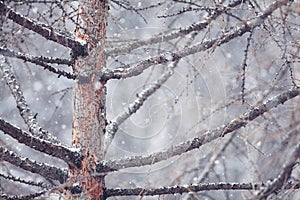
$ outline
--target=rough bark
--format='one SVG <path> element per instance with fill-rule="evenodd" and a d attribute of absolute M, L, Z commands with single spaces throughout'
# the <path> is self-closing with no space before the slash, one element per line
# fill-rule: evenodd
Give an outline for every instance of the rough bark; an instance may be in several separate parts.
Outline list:
<path fill-rule="evenodd" d="M 74 87 L 74 103 L 73 126 L 73 139 L 72 143 L 74 148 L 79 148 L 82 154 L 83 158 L 81 166 L 70 169 L 70 180 L 71 186 L 75 186 L 81 188 L 81 193 L 87 196 L 79 197 L 86 199 L 104 199 L 104 176 L 96 176 L 96 163 L 103 158 L 103 137 L 106 124 L 105 109 L 105 104 L 106 92 L 105 83 L 101 83 L 97 77 L 101 69 L 105 66 L 104 49 L 108 11 L 108 3 L 106 0 L 102 1 L 85 1 L 79 5 L 78 22 L 78 26 L 76 30 L 76 39 L 87 44 L 89 52 L 87 56 L 76 58 L 73 69 L 78 78 L 75 82 Z M 68 193 L 68 198 L 74 196 L 70 190 Z"/>

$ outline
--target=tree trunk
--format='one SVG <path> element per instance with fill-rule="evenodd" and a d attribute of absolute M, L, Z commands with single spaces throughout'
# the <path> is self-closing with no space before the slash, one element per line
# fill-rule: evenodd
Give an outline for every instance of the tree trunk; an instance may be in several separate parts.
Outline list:
<path fill-rule="evenodd" d="M 76 40 L 87 43 L 88 53 L 87 57 L 79 57 L 75 59 L 73 70 L 78 77 L 74 85 L 74 103 L 73 126 L 73 139 L 72 144 L 74 148 L 79 148 L 83 156 L 83 159 L 80 167 L 70 167 L 70 183 L 72 187 L 76 186 L 82 189 L 80 199 L 104 199 L 104 176 L 96 175 L 96 162 L 104 158 L 103 144 L 103 140 L 106 123 L 106 109 L 105 104 L 106 92 L 105 83 L 101 83 L 97 77 L 102 68 L 106 66 L 104 55 L 104 48 L 108 11 L 108 4 L 107 0 L 91 0 L 89 1 L 84 1 L 79 5 L 78 22 L 76 30 Z M 68 198 L 76 196 L 70 191 L 68 191 Z"/>

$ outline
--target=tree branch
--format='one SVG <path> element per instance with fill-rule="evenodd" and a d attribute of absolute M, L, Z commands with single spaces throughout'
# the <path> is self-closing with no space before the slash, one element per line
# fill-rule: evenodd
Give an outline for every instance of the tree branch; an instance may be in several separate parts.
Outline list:
<path fill-rule="evenodd" d="M 188 152 L 214 140 L 218 138 L 223 137 L 227 134 L 237 130 L 242 127 L 246 126 L 249 122 L 255 119 L 271 109 L 276 107 L 281 104 L 282 104 L 291 99 L 297 97 L 300 93 L 300 88 L 294 88 L 272 98 L 269 98 L 266 102 L 259 105 L 249 110 L 235 119 L 225 125 L 212 130 L 207 131 L 199 136 L 187 141 L 171 147 L 163 151 L 150 154 L 151 155 L 145 156 L 139 155 L 121 159 L 100 162 L 97 167 L 97 172 L 108 172 L 126 168 L 131 167 L 135 167 L 149 165 L 159 162 L 184 153 Z"/>
<path fill-rule="evenodd" d="M 52 188 L 52 185 L 48 185 L 43 182 L 36 182 L 28 180 L 24 180 L 18 177 L 6 175 L 0 173 L 0 177 L 4 178 L 5 179 L 10 180 L 14 182 L 17 182 L 33 186 L 40 187 L 45 189 L 49 189 Z"/>
<path fill-rule="evenodd" d="M 275 10 L 289 3 L 289 0 L 282 0 L 274 2 L 259 15 L 253 20 L 246 21 L 240 26 L 235 27 L 230 31 L 226 32 L 220 36 L 213 39 L 207 40 L 201 43 L 195 45 L 189 48 L 184 49 L 179 51 L 165 54 L 161 54 L 157 56 L 139 62 L 137 65 L 126 68 L 108 69 L 104 69 L 100 75 L 100 80 L 105 81 L 112 79 L 116 79 L 127 78 L 139 75 L 146 69 L 153 65 L 166 63 L 172 61 L 176 61 L 184 57 L 203 51 L 207 50 L 213 47 L 219 46 L 228 42 L 237 37 L 241 36 L 246 33 L 251 31 L 258 26 L 260 26 L 268 16 L 272 14 Z"/>
<path fill-rule="evenodd" d="M 51 135 L 48 131 L 43 129 L 39 124 L 36 118 L 36 117 L 31 111 L 27 103 L 19 84 L 16 79 L 11 68 L 8 65 L 5 60 L 4 56 L 0 55 L 0 70 L 2 71 L 4 79 L 16 101 L 17 107 L 21 116 L 28 127 L 30 132 L 36 137 L 37 137 L 57 144 L 61 142 L 55 137 Z"/>
<path fill-rule="evenodd" d="M 76 51 L 76 55 L 86 56 L 88 52 L 87 45 L 78 41 L 77 41 L 70 37 L 66 35 L 53 30 L 53 28 L 41 23 L 36 22 L 31 19 L 24 16 L 14 11 L 9 7 L 5 5 L 3 1 L 0 1 L 0 15 L 6 15 L 6 17 L 10 19 L 16 23 L 32 31 L 33 31 L 47 39 L 53 41 L 66 47 L 71 48 L 75 53 Z"/>
<path fill-rule="evenodd" d="M 47 190 L 42 190 L 42 191 L 26 195 L 12 195 L 14 196 L 5 194 L 2 193 L 0 197 L 0 199 L 7 200 L 24 200 L 33 199 L 37 197 L 41 196 L 47 192 L 49 191 Z"/>
<path fill-rule="evenodd" d="M 38 174 L 46 178 L 47 178 L 59 181 L 61 183 L 65 182 L 68 176 L 66 172 L 60 169 L 43 163 L 39 163 L 37 162 L 24 157 L 19 156 L 12 152 L 0 146 L 0 150 L 1 160 L 7 161 L 8 162 L 27 171 Z"/>
<path fill-rule="evenodd" d="M 47 63 L 51 63 L 65 65 L 71 66 L 73 63 L 73 61 L 69 59 L 56 58 L 50 57 L 39 56 L 35 56 L 19 52 L 15 52 L 9 49 L 2 47 L 0 47 L 0 54 L 4 55 L 2 56 L 13 57 L 18 58 L 32 63 L 39 64 L 39 62 Z"/>
<path fill-rule="evenodd" d="M 72 151 L 62 145 L 54 144 L 50 142 L 39 139 L 29 134 L 14 126 L 0 118 L 0 130 L 4 132 L 4 134 L 8 134 L 19 142 L 24 144 L 40 152 L 42 152 L 52 156 L 63 160 L 70 165 L 73 165 L 80 166 L 80 165 L 82 158 L 80 154 L 76 151 Z"/>
<path fill-rule="evenodd" d="M 13 57 L 18 58 L 23 60 L 27 62 L 30 62 L 43 67 L 45 69 L 56 74 L 58 74 L 59 78 L 61 76 L 67 77 L 66 78 L 75 80 L 76 78 L 76 76 L 72 74 L 62 70 L 57 69 L 47 64 L 48 63 L 55 63 L 60 64 L 71 65 L 72 63 L 72 61 L 71 60 L 56 58 L 51 58 L 40 56 L 34 56 L 26 54 L 24 54 L 20 52 L 15 52 L 11 50 L 1 47 L 0 48 L 0 54 L 4 55 L 2 56 Z"/>
<path fill-rule="evenodd" d="M 219 145 L 218 149 L 213 151 L 213 155 L 211 156 L 210 157 L 209 161 L 205 166 L 203 170 L 201 170 L 201 172 L 199 176 L 197 178 L 197 182 L 199 183 L 204 182 L 205 178 L 207 178 L 208 175 L 214 167 L 216 162 L 215 162 L 225 151 L 225 150 L 232 141 L 235 136 L 237 132 L 233 132 L 235 133 L 231 134 L 229 138 L 223 143 Z"/>
<path fill-rule="evenodd" d="M 106 189 L 106 195 L 107 197 L 116 196 L 150 196 L 158 195 L 173 194 L 180 193 L 178 194 L 193 192 L 207 191 L 216 190 L 258 190 L 262 188 L 265 184 L 263 183 L 207 183 L 203 184 L 195 184 L 183 186 L 164 187 L 160 188 L 150 189 L 143 188 L 125 189 Z M 291 183 L 285 187 L 286 190 L 293 188 L 294 189 L 299 188 L 299 184 L 295 185 Z"/>

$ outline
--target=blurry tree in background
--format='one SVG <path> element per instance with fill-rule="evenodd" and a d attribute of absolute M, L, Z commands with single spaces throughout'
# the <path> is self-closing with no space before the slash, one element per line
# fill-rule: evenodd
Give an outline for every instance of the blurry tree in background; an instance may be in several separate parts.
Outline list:
<path fill-rule="evenodd" d="M 166 1 L 86 0 L 82 1 L 62 0 L 34 0 L 30 1 L 6 0 L 0 2 L 0 22 L 1 26 L 0 45 L 1 102 L 0 111 L 1 199 L 29 199 L 33 198 L 54 199 L 130 199 L 134 198 L 159 199 L 264 199 L 273 197 L 277 199 L 300 199 L 299 182 L 300 131 L 299 98 L 300 5 L 299 1 L 279 0 L 178 0 Z"/>

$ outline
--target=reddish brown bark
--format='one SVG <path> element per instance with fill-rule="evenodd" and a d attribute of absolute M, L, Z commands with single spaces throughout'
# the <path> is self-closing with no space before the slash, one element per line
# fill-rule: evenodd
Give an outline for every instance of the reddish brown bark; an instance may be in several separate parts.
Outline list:
<path fill-rule="evenodd" d="M 96 175 L 96 163 L 103 158 L 103 139 L 106 122 L 105 111 L 106 90 L 104 83 L 100 83 L 97 79 L 97 75 L 106 64 L 104 57 L 104 47 L 106 31 L 106 27 L 108 12 L 108 5 L 107 0 L 101 1 L 85 1 L 80 5 L 79 12 L 79 26 L 76 30 L 76 39 L 86 41 L 88 45 L 89 54 L 85 57 L 80 57 L 76 59 L 73 70 L 79 78 L 75 81 L 74 90 L 74 103 L 73 126 L 73 147 L 79 148 L 83 156 L 83 160 L 80 168 L 74 168 L 70 170 L 70 182 L 72 186 L 77 185 L 82 188 L 81 198 L 88 199 L 102 199 L 104 190 L 104 177 Z M 72 195 L 69 190 L 69 199 Z"/>

